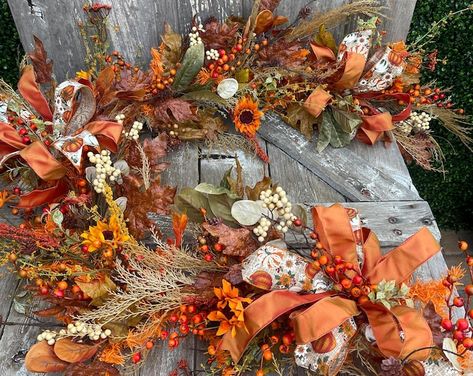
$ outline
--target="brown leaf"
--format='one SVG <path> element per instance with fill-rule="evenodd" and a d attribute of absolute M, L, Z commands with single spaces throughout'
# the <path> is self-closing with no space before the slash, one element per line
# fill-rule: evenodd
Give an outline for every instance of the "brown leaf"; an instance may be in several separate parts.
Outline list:
<path fill-rule="evenodd" d="M 260 50 L 258 57 L 258 64 L 260 65 L 283 66 L 291 68 L 301 68 L 303 64 L 307 59 L 307 57 L 310 53 L 308 50 L 304 49 L 299 41 L 295 41 L 289 42 L 283 38 L 267 46 L 264 50 Z"/>
<path fill-rule="evenodd" d="M 81 344 L 74 342 L 68 338 L 58 339 L 54 345 L 54 352 L 58 358 L 65 362 L 72 363 L 78 363 L 86 361 L 92 358 L 96 353 L 98 349 L 98 345 L 91 345 Z"/>
<path fill-rule="evenodd" d="M 112 90 L 115 77 L 115 73 L 111 67 L 107 67 L 101 71 L 98 75 L 97 79 L 95 82 L 95 94 L 98 106 L 105 106 L 111 103 L 115 98 L 116 91 Z"/>
<path fill-rule="evenodd" d="M 177 98 L 172 98 L 158 104 L 155 110 L 155 115 L 160 122 L 165 123 L 171 123 L 178 122 L 178 123 L 190 120 L 197 120 L 196 116 L 192 113 L 192 106 L 190 102 Z"/>
<path fill-rule="evenodd" d="M 36 77 L 36 81 L 40 84 L 50 82 L 52 79 L 52 68 L 53 64 L 52 60 L 47 58 L 47 53 L 41 40 L 35 36 L 33 36 L 34 40 L 35 48 L 32 53 L 31 51 L 28 55 L 32 63 L 35 73 Z"/>
<path fill-rule="evenodd" d="M 238 158 L 236 160 L 236 170 L 237 178 L 233 179 L 230 175 L 226 177 L 229 186 L 231 191 L 236 194 L 240 197 L 243 197 L 244 193 L 243 174 L 243 170 Z"/>
<path fill-rule="evenodd" d="M 239 284 L 243 282 L 242 271 L 242 265 L 240 264 L 235 264 L 230 267 L 228 272 L 225 274 L 223 278 L 232 284 L 235 285 Z"/>
<path fill-rule="evenodd" d="M 429 326 L 432 332 L 434 344 L 437 346 L 442 347 L 444 336 L 442 332 L 441 324 L 442 318 L 435 310 L 434 303 L 430 302 L 426 304 L 423 310 L 423 315 Z"/>
<path fill-rule="evenodd" d="M 210 48 L 217 49 L 230 47 L 234 42 L 237 32 L 240 27 L 239 23 L 230 21 L 221 25 L 215 18 L 211 18 L 204 24 L 205 32 L 199 33 L 206 47 L 210 49 Z"/>
<path fill-rule="evenodd" d="M 57 357 L 54 351 L 52 346 L 48 345 L 46 341 L 42 341 L 35 344 L 31 347 L 26 355 L 25 360 L 25 366 L 28 371 L 33 372 L 43 373 L 52 372 L 61 372 L 65 370 L 68 364 Z"/>
<path fill-rule="evenodd" d="M 165 162 L 159 161 L 167 155 L 168 139 L 166 133 L 161 133 L 156 137 L 152 139 L 148 138 L 144 140 L 143 145 L 143 149 L 145 153 L 149 163 L 152 174 L 158 174 L 165 170 L 170 164 Z M 142 166 L 142 159 L 138 147 L 135 145 L 129 149 L 127 158 L 126 159 L 130 167 L 141 168 Z"/>
<path fill-rule="evenodd" d="M 35 311 L 34 314 L 39 317 L 51 317 L 56 316 L 61 313 L 64 312 L 65 308 L 60 306 L 54 306 L 47 309 L 39 310 L 40 311 Z"/>
<path fill-rule="evenodd" d="M 281 0 L 261 0 L 260 5 L 260 11 L 263 10 L 268 9 L 266 10 L 274 11 L 278 6 Z"/>
<path fill-rule="evenodd" d="M 145 234 L 155 223 L 148 217 L 148 213 L 165 214 L 169 214 L 171 206 L 173 202 L 176 189 L 168 186 L 161 186 L 157 178 L 147 190 L 143 191 L 141 186 L 137 185 L 137 181 L 133 182 L 133 178 L 129 176 L 125 177 L 126 197 L 128 197 L 127 209 L 125 213 L 128 220 L 128 225 L 132 234 L 138 238 L 142 238 Z"/>
<path fill-rule="evenodd" d="M 245 190 L 248 199 L 251 200 L 255 201 L 259 200 L 260 193 L 264 190 L 268 189 L 271 185 L 271 178 L 266 176 L 261 180 L 261 181 L 257 182 L 253 188 L 247 186 Z"/>
<path fill-rule="evenodd" d="M 181 55 L 182 51 L 182 36 L 178 33 L 174 32 L 171 26 L 167 22 L 164 25 L 164 32 L 162 36 L 162 43 L 160 46 L 160 51 L 162 55 L 162 62 L 166 68 L 170 68 L 176 65 L 180 60 Z"/>
<path fill-rule="evenodd" d="M 70 364 L 67 368 L 64 373 L 65 376 L 88 376 L 92 375 L 103 376 L 119 376 L 120 374 L 118 370 L 113 365 L 109 364 L 96 360 L 91 363 L 87 364 L 82 363 L 76 364 Z"/>
<path fill-rule="evenodd" d="M 114 282 L 110 279 L 108 275 L 102 274 L 92 279 L 86 276 L 80 276 L 75 278 L 75 282 L 80 288 L 83 292 L 93 299 L 100 298 L 105 296 L 111 291 L 115 290 L 116 286 Z"/>
<path fill-rule="evenodd" d="M 201 226 L 213 236 L 218 238 L 218 242 L 225 246 L 223 253 L 227 255 L 245 257 L 255 251 L 259 246 L 258 242 L 254 239 L 250 230 L 243 228 L 234 229 L 222 223 L 216 225 L 212 225 L 208 223 L 205 223 Z"/>
<path fill-rule="evenodd" d="M 300 131 L 308 140 L 312 139 L 313 134 L 314 130 L 314 126 L 316 123 L 316 118 L 308 112 L 306 111 L 304 107 L 298 104 L 292 104 L 288 106 L 287 113 L 287 120 L 290 125 L 295 128 L 300 130 Z"/>

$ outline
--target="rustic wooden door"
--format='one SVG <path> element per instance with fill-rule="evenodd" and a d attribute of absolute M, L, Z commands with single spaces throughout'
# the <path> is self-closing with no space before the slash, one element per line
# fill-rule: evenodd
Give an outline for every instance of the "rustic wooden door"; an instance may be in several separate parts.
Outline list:
<path fill-rule="evenodd" d="M 340 202 L 359 209 L 365 224 L 377 233 L 385 251 L 399 244 L 423 226 L 427 226 L 439 239 L 440 234 L 428 204 L 422 200 L 414 186 L 396 144 L 369 146 L 356 142 L 343 149 L 328 148 L 321 154 L 317 153 L 313 142 L 309 142 L 299 133 L 285 124 L 275 115 L 267 114 L 259 131 L 259 139 L 270 158 L 270 164 L 266 165 L 252 155 L 241 150 L 230 152 L 224 150 L 208 149 L 203 145 L 184 144 L 167 158 L 172 164 L 163 177 L 166 183 L 180 187 L 194 186 L 201 182 L 218 183 L 225 172 L 239 159 L 244 171 L 247 185 L 252 185 L 266 174 L 274 181 L 283 183 L 292 200 L 310 206 L 314 204 Z M 111 0 L 112 8 L 109 25 L 112 48 L 119 50 L 131 61 L 145 63 L 149 58 L 149 48 L 159 44 L 164 21 L 183 33 L 187 31 L 193 13 L 204 19 L 210 14 L 222 19 L 230 15 L 248 15 L 252 5 L 252 0 Z M 31 50 L 33 33 L 42 39 L 50 57 L 54 60 L 56 76 L 59 81 L 81 69 L 84 53 L 76 23 L 82 19 L 83 0 L 8 0 L 25 50 Z M 0 327 L 0 375 L 27 375 L 21 361 L 21 351 L 28 349 L 40 331 L 36 320 L 26 318 L 15 311 L 13 301 L 7 299 L 0 307 L 0 317 L 21 325 Z M 181 358 L 188 360 L 191 368 L 198 370 L 205 361 L 203 346 L 194 339 L 188 339 L 177 351 L 156 347 L 146 363 L 138 372 L 142 375 L 167 375 Z M 416 0 L 399 0 L 391 2 L 385 12 L 389 18 L 384 25 L 391 41 L 406 38 Z M 441 276 L 447 267 L 440 252 L 417 272 L 417 277 L 425 279 Z M 306 4 L 308 0 L 283 0 L 278 12 L 295 18 L 300 8 Z M 17 287 L 17 279 L 10 274 L 0 282 L 0 296 L 13 296 Z M 348 2 L 350 0 L 324 0 L 310 3 L 314 12 L 325 11 Z M 334 31 L 338 39 L 353 28 L 352 21 Z"/>

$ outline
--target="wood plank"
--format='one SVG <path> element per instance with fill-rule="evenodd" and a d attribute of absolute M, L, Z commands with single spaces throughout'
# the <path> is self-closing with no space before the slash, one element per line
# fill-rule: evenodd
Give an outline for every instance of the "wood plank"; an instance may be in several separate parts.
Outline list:
<path fill-rule="evenodd" d="M 161 177 L 161 181 L 163 185 L 168 185 L 180 188 L 188 186 L 193 187 L 199 183 L 199 153 L 198 146 L 194 143 L 184 143 L 171 152 L 162 160 L 171 162 L 169 166 L 163 173 Z"/>
<path fill-rule="evenodd" d="M 350 200 L 355 201 L 411 200 L 419 200 L 419 195 L 404 184 L 380 170 L 368 165 L 364 159 L 356 153 L 347 148 L 334 149 L 329 146 L 321 153 L 316 153 L 315 148 L 316 138 L 311 142 L 305 139 L 301 133 L 285 124 L 276 114 L 266 114 L 264 122 L 257 133 L 268 142 L 276 146 L 305 167 L 337 191 Z"/>
<path fill-rule="evenodd" d="M 344 197 L 325 182 L 311 172 L 306 168 L 283 152 L 278 148 L 268 142 L 268 154 L 270 158 L 270 163 L 269 167 L 272 180 L 276 183 L 279 183 L 287 190 L 290 200 L 295 203 L 316 202 L 342 202 L 346 201 Z"/>
<path fill-rule="evenodd" d="M 364 226 L 369 228 L 375 232 L 382 247 L 388 247 L 393 248 L 399 245 L 423 227 L 427 227 L 432 233 L 437 240 L 440 240 L 440 233 L 431 210 L 427 202 L 423 201 L 387 201 L 385 202 L 353 202 L 341 203 L 343 206 L 357 209 Z M 288 237 L 287 242 L 292 245 L 305 245 L 305 242 L 302 237 L 295 238 Z M 304 205 L 309 209 L 314 206 L 331 206 L 333 203 L 315 203 Z M 308 219 L 308 226 L 312 227 L 312 220 L 309 212 Z"/>

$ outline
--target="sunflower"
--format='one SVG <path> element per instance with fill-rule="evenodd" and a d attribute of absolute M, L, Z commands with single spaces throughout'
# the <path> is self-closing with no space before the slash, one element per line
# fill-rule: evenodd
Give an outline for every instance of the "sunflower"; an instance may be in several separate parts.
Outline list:
<path fill-rule="evenodd" d="M 123 233 L 119 224 L 118 218 L 113 214 L 110 218 L 109 223 L 103 222 L 99 220 L 95 226 L 90 226 L 88 231 L 83 232 L 80 237 L 84 238 L 82 244 L 88 246 L 88 252 L 93 252 L 105 246 L 109 246 L 116 249 L 123 243 L 129 240 L 130 238 L 127 234 Z"/>
<path fill-rule="evenodd" d="M 262 112 L 258 110 L 258 103 L 249 97 L 246 96 L 240 99 L 235 107 L 233 114 L 233 119 L 237 130 L 248 137 L 252 138 L 256 135 L 256 131 L 259 129 L 261 122 Z"/>

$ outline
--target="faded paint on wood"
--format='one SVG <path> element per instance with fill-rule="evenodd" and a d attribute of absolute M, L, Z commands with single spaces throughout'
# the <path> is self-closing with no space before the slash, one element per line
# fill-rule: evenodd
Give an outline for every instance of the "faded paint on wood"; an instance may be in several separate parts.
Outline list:
<path fill-rule="evenodd" d="M 315 149 L 315 141 L 309 141 L 298 131 L 288 126 L 277 116 L 268 113 L 265 120 L 258 133 L 263 139 L 277 147 L 296 160 L 310 171 L 336 190 L 352 201 L 413 200 L 419 199 L 418 193 L 386 173 L 369 165 L 363 157 L 362 153 L 358 154 L 353 152 L 348 148 L 335 149 L 328 146 L 322 153 L 317 153 Z M 385 160 L 388 165 L 389 160 Z"/>

